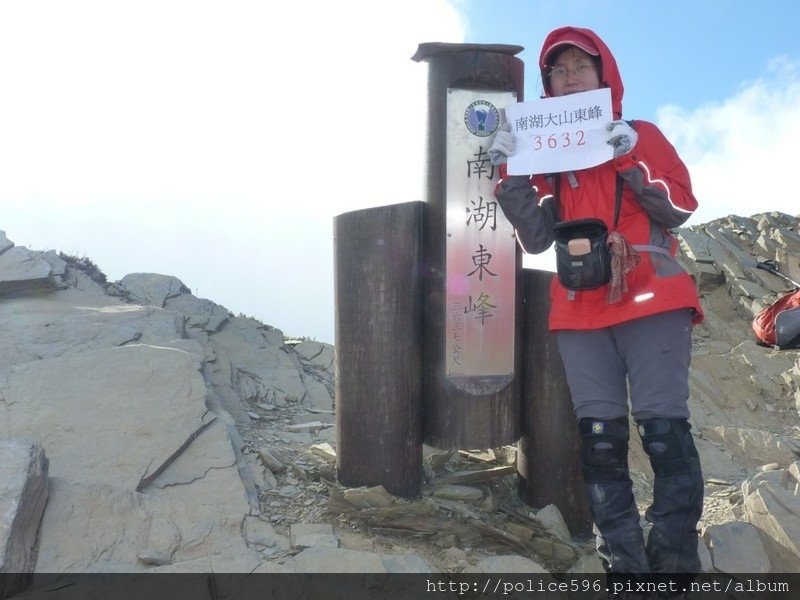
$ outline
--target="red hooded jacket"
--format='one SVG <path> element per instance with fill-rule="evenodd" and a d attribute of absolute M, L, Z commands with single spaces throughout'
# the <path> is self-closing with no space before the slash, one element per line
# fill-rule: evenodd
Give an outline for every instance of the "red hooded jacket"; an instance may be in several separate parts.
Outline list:
<path fill-rule="evenodd" d="M 703 316 L 693 280 L 675 260 L 677 241 L 667 230 L 683 224 L 698 206 L 692 193 L 689 174 L 674 148 L 654 124 L 641 120 L 633 122 L 639 140 L 628 154 L 591 168 L 560 175 L 558 214 L 553 199 L 554 178 L 538 175 L 530 177 L 505 177 L 505 169 L 501 169 L 502 179 L 495 192 L 504 213 L 516 230 L 517 238 L 525 252 L 540 253 L 552 246 L 557 213 L 560 221 L 588 218 L 603 219 L 611 232 L 614 224 L 616 176 L 620 175 L 624 183 L 619 221 L 616 228 L 630 245 L 650 247 L 641 252 L 641 263 L 627 274 L 628 290 L 617 303 L 607 303 L 608 285 L 592 290 L 571 291 L 562 286 L 557 277 L 553 277 L 549 323 L 550 330 L 577 330 L 603 328 L 641 317 L 682 308 L 693 309 L 694 323 L 699 323 Z M 623 84 L 614 57 L 603 41 L 591 30 L 564 26 L 549 34 L 543 45 L 539 63 L 546 96 L 550 96 L 546 60 L 557 45 L 570 44 L 587 49 L 601 59 L 601 86 L 610 87 L 615 120 L 622 117 Z"/>

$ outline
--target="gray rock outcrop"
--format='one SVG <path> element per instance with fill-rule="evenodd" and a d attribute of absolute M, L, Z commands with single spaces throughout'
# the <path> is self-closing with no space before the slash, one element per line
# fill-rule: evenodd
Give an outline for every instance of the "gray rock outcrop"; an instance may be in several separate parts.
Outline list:
<path fill-rule="evenodd" d="M 796 565 L 800 563 L 800 496 L 797 492 L 800 488 L 800 462 L 794 462 L 789 468 L 769 471 L 758 474 L 743 484 L 744 506 L 744 515 L 747 520 L 758 528 L 780 569 L 796 571 Z"/>
<path fill-rule="evenodd" d="M 40 525 L 48 496 L 48 462 L 42 447 L 36 442 L 24 439 L 0 439 L 0 599 L 25 588 L 29 582 L 27 575 L 33 571 Z"/>
<path fill-rule="evenodd" d="M 0 259 L 0 320 L 3 334 L 0 338 L 0 437 L 27 437 L 42 445 L 49 460 L 50 496 L 42 518 L 41 509 L 33 531 L 40 531 L 36 572 L 136 571 L 170 568 L 181 570 L 250 571 L 263 561 L 257 545 L 243 535 L 244 523 L 260 514 L 257 492 L 237 427 L 251 421 L 244 409 L 249 401 L 285 402 L 288 397 L 302 403 L 308 394 L 298 369 L 301 359 L 285 346 L 282 332 L 252 320 L 234 317 L 226 308 L 190 295 L 187 287 L 174 277 L 138 273 L 106 286 L 88 262 L 15 247 L 3 235 Z M 11 553 L 16 562 L 6 562 L 10 571 L 32 571 L 32 552 L 20 552 L 17 544 Z M 314 386 L 315 403 L 325 405 L 318 387 Z M 251 524 L 248 530 L 254 538 L 265 539 Z"/>

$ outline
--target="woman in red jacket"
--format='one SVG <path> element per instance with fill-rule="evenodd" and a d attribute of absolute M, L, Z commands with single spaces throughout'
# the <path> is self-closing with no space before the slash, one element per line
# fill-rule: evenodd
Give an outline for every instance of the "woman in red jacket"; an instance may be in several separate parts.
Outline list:
<path fill-rule="evenodd" d="M 686 168 L 673 147 L 655 125 L 644 121 L 622 122 L 623 85 L 613 54 L 592 30 L 565 26 L 550 33 L 543 44 L 539 64 L 547 98 L 610 87 L 614 117 L 606 127 L 615 158 L 597 166 L 579 171 L 531 176 L 506 176 L 504 160 L 514 152 L 514 136 L 507 130 L 498 131 L 489 152 L 495 164 L 501 164 L 501 180 L 495 193 L 525 252 L 542 253 L 555 242 L 558 223 L 596 218 L 607 226 L 612 274 L 609 282 L 590 289 L 569 289 L 555 276 L 551 288 L 550 331 L 555 331 L 582 438 L 582 474 L 595 525 L 598 552 L 610 573 L 699 572 L 696 526 L 703 508 L 703 483 L 699 459 L 690 431 L 687 403 L 692 324 L 703 320 L 694 282 L 674 258 L 678 243 L 668 230 L 684 223 L 697 207 Z M 645 514 L 652 527 L 646 546 L 628 470 L 628 396 L 631 410 L 655 475 L 653 502 Z"/>

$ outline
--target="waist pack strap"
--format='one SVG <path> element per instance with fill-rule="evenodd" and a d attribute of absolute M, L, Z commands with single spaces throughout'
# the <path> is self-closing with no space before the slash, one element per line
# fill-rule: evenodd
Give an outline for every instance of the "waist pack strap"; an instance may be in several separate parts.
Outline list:
<path fill-rule="evenodd" d="M 614 224 L 613 230 L 616 230 L 618 225 L 621 207 L 623 186 L 623 181 L 621 176 L 617 173 L 615 184 L 615 201 Z M 556 221 L 560 221 L 562 217 L 559 205 L 560 201 L 561 175 L 560 173 L 553 175 L 553 190 L 554 204 L 556 211 Z M 570 175 L 574 178 L 574 174 L 570 171 Z M 572 187 L 577 187 L 573 185 Z"/>
<path fill-rule="evenodd" d="M 666 249 L 662 247 L 653 245 L 632 245 L 633 248 L 638 251 L 653 252 L 661 253 L 674 259 L 673 255 Z"/>

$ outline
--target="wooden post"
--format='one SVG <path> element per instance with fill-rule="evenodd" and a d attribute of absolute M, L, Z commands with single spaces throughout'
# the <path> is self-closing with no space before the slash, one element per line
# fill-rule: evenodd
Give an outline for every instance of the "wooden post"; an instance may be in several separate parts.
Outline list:
<path fill-rule="evenodd" d="M 334 219 L 336 384 L 337 464 L 339 481 L 346 486 L 382 486 L 391 494 L 411 498 L 419 496 L 422 479 L 422 377 L 420 243 L 423 202 L 411 202 L 341 214 Z"/>
<path fill-rule="evenodd" d="M 453 233 L 447 229 L 453 223 L 447 208 L 452 189 L 453 168 L 457 168 L 459 177 L 467 171 L 467 160 L 454 167 L 447 151 L 452 139 L 449 125 L 463 128 L 466 120 L 464 108 L 454 110 L 448 103 L 455 95 L 473 91 L 478 99 L 483 91 L 492 98 L 502 98 L 481 103 L 491 112 L 482 111 L 496 125 L 500 118 L 492 116 L 510 101 L 522 100 L 524 64 L 515 56 L 523 47 L 502 45 L 428 43 L 420 45 L 412 60 L 428 63 L 428 103 L 426 201 L 428 208 L 423 236 L 424 352 L 424 439 L 430 445 L 441 448 L 489 448 L 516 443 L 519 437 L 519 343 L 520 257 L 510 231 L 502 252 L 510 253 L 512 265 L 506 280 L 511 297 L 503 299 L 504 316 L 493 315 L 492 325 L 505 317 L 511 322 L 511 332 L 506 336 L 486 335 L 476 343 L 461 340 L 460 327 L 474 323 L 475 314 L 465 314 L 465 309 L 483 295 L 476 289 L 454 304 L 447 301 L 452 287 L 467 285 L 464 272 L 448 274 L 448 244 L 452 243 Z M 481 372 L 479 368 L 453 368 L 464 353 L 485 345 L 493 348 L 480 350 L 488 358 L 497 358 L 498 350 L 510 354 L 504 367 Z M 488 192 L 459 198 L 462 229 L 470 209 L 491 205 L 495 200 L 490 187 Z M 485 154 L 491 140 L 486 129 L 476 133 L 473 151 L 483 159 L 483 166 L 491 167 Z M 470 239 L 471 248 L 486 249 Z M 490 249 L 498 259 L 501 251 Z M 498 218 L 505 221 L 497 205 Z M 515 252 L 517 267 L 513 264 Z"/>
<path fill-rule="evenodd" d="M 524 318 L 522 329 L 525 342 L 522 387 L 522 434 L 518 451 L 519 493 L 525 504 L 538 508 L 553 504 L 558 508 L 573 535 L 591 532 L 592 521 L 582 484 L 580 452 L 581 444 L 565 374 L 554 335 L 548 332 L 549 293 L 553 272 L 526 269 L 523 276 Z"/>

